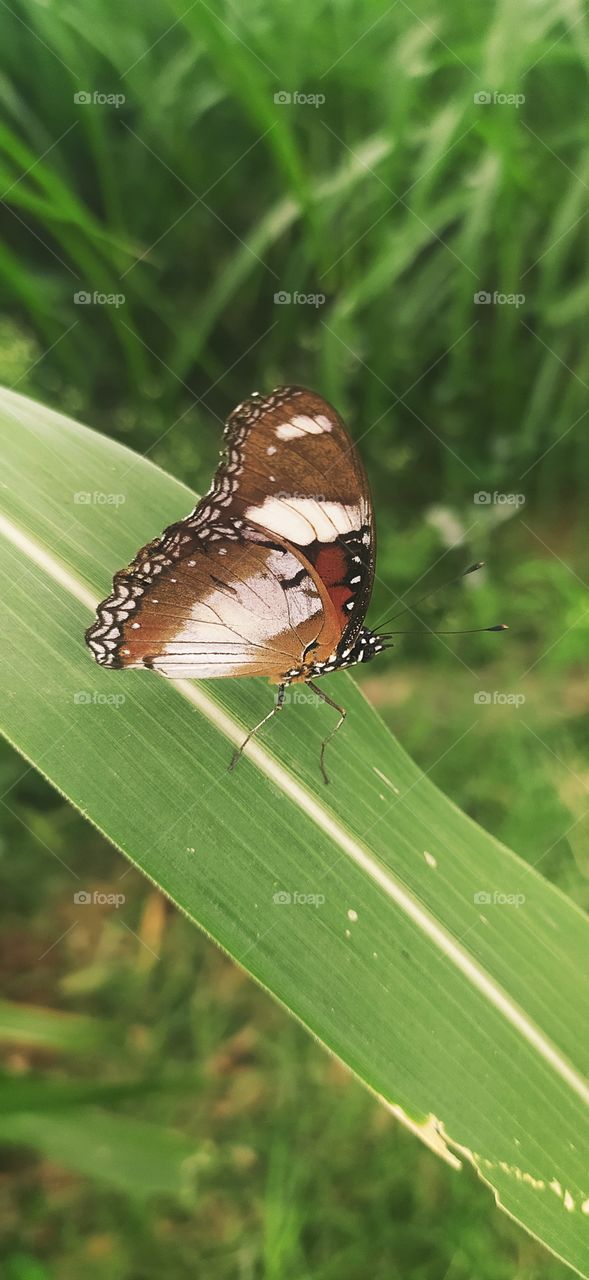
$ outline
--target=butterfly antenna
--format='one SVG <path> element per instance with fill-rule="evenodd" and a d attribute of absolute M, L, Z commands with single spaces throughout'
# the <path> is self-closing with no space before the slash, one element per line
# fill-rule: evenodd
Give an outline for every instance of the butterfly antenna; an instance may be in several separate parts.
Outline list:
<path fill-rule="evenodd" d="M 383 633 L 379 632 L 379 636 L 383 636 L 387 638 L 394 635 L 405 635 L 420 634 L 422 635 L 428 633 L 438 635 L 459 635 L 474 634 L 486 632 L 496 632 L 508 630 L 509 628 L 507 624 L 496 624 L 491 626 L 472 629 L 456 630 L 434 630 L 427 628 L 398 631 L 387 633 Z"/>
<path fill-rule="evenodd" d="M 380 623 L 373 629 L 378 632 L 381 626 L 387 625 L 398 617 L 405 611 L 412 610 L 419 605 L 439 592 L 459 581 L 464 577 L 480 569 L 484 566 L 485 562 L 481 561 L 473 564 L 459 574 L 425 593 L 423 596 L 412 602 L 405 604 L 396 612 L 391 615 Z"/>

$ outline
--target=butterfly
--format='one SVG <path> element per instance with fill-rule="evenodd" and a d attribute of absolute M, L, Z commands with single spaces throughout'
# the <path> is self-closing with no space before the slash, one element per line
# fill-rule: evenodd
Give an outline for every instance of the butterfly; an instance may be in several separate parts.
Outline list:
<path fill-rule="evenodd" d="M 363 626 L 374 582 L 375 536 L 373 509 L 364 467 L 338 412 L 318 394 L 298 386 L 284 386 L 265 396 L 255 393 L 233 410 L 226 423 L 221 459 L 210 488 L 192 512 L 138 551 L 131 565 L 115 574 L 112 592 L 98 607 L 96 620 L 85 633 L 86 641 L 97 663 L 109 668 L 147 668 L 172 679 L 265 676 L 279 688 L 273 708 L 251 731 L 231 761 L 231 769 L 253 734 L 284 706 L 287 687 L 301 681 L 339 713 L 339 720 L 321 745 L 320 766 L 324 781 L 329 782 L 324 760 L 326 746 L 347 715 L 314 681 L 331 672 L 370 660 L 385 647 L 385 639 Z"/>

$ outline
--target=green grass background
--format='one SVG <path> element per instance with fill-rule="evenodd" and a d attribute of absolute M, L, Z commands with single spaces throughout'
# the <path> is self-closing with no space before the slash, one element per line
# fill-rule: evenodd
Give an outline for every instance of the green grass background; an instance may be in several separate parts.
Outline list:
<path fill-rule="evenodd" d="M 374 491 L 380 547 L 371 621 L 482 557 L 487 569 L 398 621 L 422 630 L 358 676 L 404 745 L 454 800 L 584 905 L 589 862 L 586 662 L 589 621 L 586 495 L 589 475 L 589 221 L 589 21 L 576 1 L 419 2 L 249 0 L 243 5 L 165 0 L 124 8 L 114 1 L 17 0 L 2 9 L 0 183 L 2 195 L 0 381 L 110 433 L 202 490 L 209 484 L 225 415 L 247 393 L 291 381 L 311 385 L 336 403 L 359 441 Z M 57 1030 L 51 1043 L 3 1028 L 5 1083 L 62 1084 L 72 1140 L 66 1165 L 48 1142 L 4 1149 L 0 1227 L 8 1242 L 8 1280 L 205 1275 L 213 1280 L 392 1280 L 559 1280 L 569 1273 L 502 1216 L 469 1170 L 457 1177 L 405 1133 L 261 993 L 132 872 L 125 877 L 125 913 L 93 907 L 75 928 L 70 866 L 87 886 L 116 892 L 124 861 L 8 750 L 1 765 L 4 990 L 13 1001 L 98 1018 L 91 1056 Z M 107 1099 L 109 1115 L 121 1118 L 119 1175 L 94 1176 L 84 1116 L 67 1109 L 95 1081 L 130 1085 L 132 1097 Z M 189 1191 L 139 1189 L 158 1166 L 169 1130 L 182 1134 L 194 1151 Z M 499 621 L 511 625 L 507 636 L 432 637 L 428 628 L 476 627 Z M 124 1129 L 129 1117 L 155 1125 L 155 1149 Z M 125 296 L 120 305 L 75 303 L 83 292 Z M 522 495 L 520 504 L 473 502 L 479 492 Z M 279 291 L 324 297 L 322 302 L 275 303 Z M 274 102 L 279 93 L 323 95 L 325 102 Z M 119 103 L 75 102 L 79 93 L 123 96 Z M 476 304 L 479 291 L 521 300 Z M 478 691 L 502 697 L 481 706 Z"/>

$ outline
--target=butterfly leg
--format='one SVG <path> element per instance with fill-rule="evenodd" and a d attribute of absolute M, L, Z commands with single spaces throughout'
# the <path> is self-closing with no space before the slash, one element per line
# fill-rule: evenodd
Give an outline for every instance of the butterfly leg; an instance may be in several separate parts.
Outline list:
<path fill-rule="evenodd" d="M 325 783 L 329 785 L 329 778 L 324 763 L 325 749 L 328 743 L 343 724 L 347 714 L 346 710 L 336 703 L 321 689 L 311 681 L 307 681 L 308 687 L 319 697 L 326 703 L 339 712 L 340 719 L 321 744 L 320 755 L 320 768 Z"/>
<path fill-rule="evenodd" d="M 229 766 L 229 772 L 233 771 L 245 747 L 250 740 L 261 728 L 270 719 L 279 711 L 283 708 L 285 697 L 285 684 L 280 684 L 278 688 L 275 704 L 269 712 L 250 731 L 240 746 L 234 753 Z"/>

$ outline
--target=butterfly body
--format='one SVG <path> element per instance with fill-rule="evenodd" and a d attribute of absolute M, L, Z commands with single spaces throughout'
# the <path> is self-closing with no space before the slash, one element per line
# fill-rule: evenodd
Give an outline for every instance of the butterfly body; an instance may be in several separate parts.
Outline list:
<path fill-rule="evenodd" d="M 281 690 L 294 682 L 306 682 L 373 657 L 385 645 L 363 625 L 374 579 L 375 542 L 373 512 L 364 469 L 339 414 L 318 395 L 299 387 L 281 387 L 265 397 L 255 394 L 232 412 L 225 428 L 225 448 L 210 489 L 191 513 L 141 549 L 128 567 L 115 575 L 111 595 L 101 604 L 85 638 L 97 663 L 110 668 L 149 668 L 171 678 L 210 678 L 264 675 Z"/>

